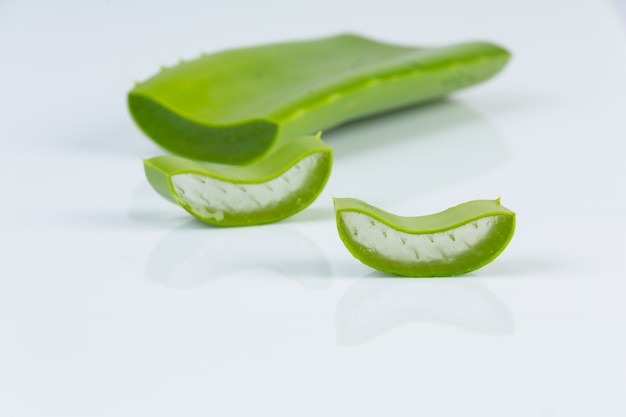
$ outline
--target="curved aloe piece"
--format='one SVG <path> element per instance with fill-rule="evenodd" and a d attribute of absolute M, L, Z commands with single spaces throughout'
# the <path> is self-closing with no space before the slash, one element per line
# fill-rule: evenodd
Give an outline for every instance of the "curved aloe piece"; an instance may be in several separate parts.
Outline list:
<path fill-rule="evenodd" d="M 379 270 L 393 274 L 416 277 L 460 275 L 477 269 L 494 260 L 505 248 L 513 236 L 515 225 L 515 213 L 502 206 L 499 200 L 477 200 L 464 203 L 433 215 L 413 217 L 402 217 L 384 211 L 359 200 L 350 198 L 335 198 L 335 208 L 338 231 L 343 242 L 352 255 L 365 264 Z"/>
<path fill-rule="evenodd" d="M 167 150 L 185 157 L 222 163 L 243 164 L 259 158 L 278 142 L 332 127 L 357 118 L 441 97 L 453 91 L 484 81 L 499 72 L 509 59 L 509 53 L 498 45 L 475 42 L 437 48 L 420 48 L 385 44 L 354 35 L 342 35 L 318 40 L 285 43 L 230 50 L 203 56 L 167 69 L 136 85 L 127 98 L 133 119 L 147 135 Z"/>
<path fill-rule="evenodd" d="M 180 205 L 191 214 L 204 222 L 220 226 L 234 226 L 253 225 L 274 222 L 293 215 L 312 203 L 324 187 L 330 173 L 332 162 L 332 151 L 318 136 L 299 138 L 286 144 L 258 162 L 244 167 L 230 167 L 206 164 L 174 156 L 160 156 L 143 161 L 146 175 L 150 183 L 157 192 L 167 199 Z"/>

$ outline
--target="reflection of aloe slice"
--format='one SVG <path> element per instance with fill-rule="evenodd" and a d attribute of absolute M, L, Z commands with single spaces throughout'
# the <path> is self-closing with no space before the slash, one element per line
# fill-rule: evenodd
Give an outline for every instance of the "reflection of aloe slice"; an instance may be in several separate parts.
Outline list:
<path fill-rule="evenodd" d="M 133 118 L 144 132 L 161 146 L 181 156 L 214 162 L 238 164 L 247 163 L 263 155 L 276 144 L 295 137 L 336 126 L 347 121 L 444 96 L 456 90 L 485 81 L 500 71 L 509 60 L 509 53 L 498 45 L 477 42 L 434 48 L 409 47 L 382 43 L 353 35 L 342 35 L 323 39 L 250 47 L 206 55 L 164 70 L 136 86 L 128 95 L 128 104 Z"/>
<path fill-rule="evenodd" d="M 330 148 L 323 143 L 319 136 L 297 138 L 252 165 L 240 167 L 228 167 L 201 163 L 173 156 L 163 156 L 145 160 L 146 175 L 154 189 L 167 199 L 179 204 L 194 216 L 207 223 L 222 226 L 233 226 L 250 225 L 274 222 L 293 215 L 312 203 L 324 187 L 330 173 L 332 158 Z"/>
<path fill-rule="evenodd" d="M 268 273 L 283 276 L 289 280 L 310 289 L 321 289 L 330 287 L 331 268 L 323 252 L 314 240 L 310 239 L 295 229 L 284 225 L 272 229 L 271 239 L 267 239 L 264 229 L 246 229 L 213 230 L 209 233 L 195 221 L 191 221 L 167 234 L 153 249 L 147 261 L 145 272 L 146 279 L 173 288 L 195 288 L 228 276 L 246 271 L 246 276 L 253 277 Z M 238 248 L 234 252 L 224 248 Z"/>
<path fill-rule="evenodd" d="M 479 268 L 494 260 L 506 247 L 513 235 L 515 224 L 515 214 L 501 205 L 499 200 L 478 200 L 465 203 L 433 215 L 414 217 L 402 217 L 384 211 L 356 199 L 342 199 L 336 198 L 335 203 L 337 225 L 341 239 L 352 254 L 362 262 L 376 269 L 393 274 L 418 277 L 459 275 Z"/>
<path fill-rule="evenodd" d="M 426 279 L 420 280 L 390 280 L 385 278 L 365 277 L 360 279 L 347 290 L 338 303 L 335 315 L 335 322 L 338 344 L 344 345 L 361 343 L 371 340 L 388 331 L 404 324 L 415 323 L 427 323 L 457 327 L 469 331 L 489 335 L 507 334 L 514 330 L 514 319 L 511 312 L 502 301 L 475 279 L 459 280 Z"/>

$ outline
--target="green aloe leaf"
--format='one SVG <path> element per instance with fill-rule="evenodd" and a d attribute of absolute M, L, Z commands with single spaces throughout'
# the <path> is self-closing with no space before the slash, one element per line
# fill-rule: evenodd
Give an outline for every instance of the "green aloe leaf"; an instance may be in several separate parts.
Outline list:
<path fill-rule="evenodd" d="M 336 220 L 340 238 L 352 255 L 365 264 L 378 270 L 397 275 L 419 277 L 460 275 L 477 269 L 493 261 L 507 246 L 513 235 L 515 227 L 515 213 L 502 206 L 499 200 L 476 200 L 461 204 L 436 214 L 414 217 L 404 217 L 389 213 L 359 200 L 350 198 L 335 198 Z"/>
<path fill-rule="evenodd" d="M 342 35 L 316 40 L 284 43 L 229 50 L 200 57 L 164 70 L 136 86 L 128 95 L 128 104 L 134 120 L 145 133 L 164 148 L 178 155 L 199 160 L 233 164 L 246 164 L 264 155 L 273 147 L 293 138 L 327 129 L 355 119 L 401 107 L 442 97 L 454 91 L 486 80 L 500 71 L 509 60 L 509 53 L 497 45 L 481 42 L 466 43 L 437 48 L 423 48 L 385 44 L 354 35 Z"/>
<path fill-rule="evenodd" d="M 242 226 L 269 223 L 284 219 L 300 211 L 312 203 L 323 189 L 330 174 L 332 162 L 332 151 L 322 140 L 319 135 L 299 138 L 289 142 L 257 162 L 246 166 L 226 166 L 199 162 L 175 156 L 158 156 L 144 161 L 145 173 L 152 187 L 166 199 L 178 204 L 194 216 L 207 223 L 219 226 Z"/>

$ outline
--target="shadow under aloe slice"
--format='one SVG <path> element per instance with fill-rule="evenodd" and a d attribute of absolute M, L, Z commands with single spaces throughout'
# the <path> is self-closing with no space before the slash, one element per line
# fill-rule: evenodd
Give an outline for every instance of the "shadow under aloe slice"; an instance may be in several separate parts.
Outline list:
<path fill-rule="evenodd" d="M 341 240 L 352 255 L 363 263 L 378 270 L 397 275 L 417 277 L 451 276 L 463 274 L 477 269 L 493 261 L 507 246 L 513 235 L 515 227 L 515 213 L 501 205 L 499 200 L 476 200 L 464 203 L 432 215 L 412 217 L 404 217 L 389 213 L 359 200 L 350 198 L 335 198 L 335 207 L 337 226 Z"/>
<path fill-rule="evenodd" d="M 300 211 L 312 203 L 323 189 L 330 174 L 332 163 L 332 153 L 330 148 L 317 136 L 296 138 L 255 163 L 245 166 L 227 166 L 198 162 L 175 156 L 161 156 L 145 160 L 144 165 L 147 178 L 154 189 L 166 199 L 178 204 L 194 216 L 207 223 L 219 226 L 242 226 L 269 223 L 284 219 Z"/>
<path fill-rule="evenodd" d="M 509 53 L 497 45 L 481 42 L 466 43 L 436 48 L 419 48 L 382 43 L 354 35 L 341 35 L 322 39 L 265 45 L 231 50 L 202 56 L 167 69 L 136 85 L 128 96 L 129 109 L 135 121 L 144 132 L 162 147 L 176 154 L 193 159 L 232 164 L 245 164 L 257 159 L 284 141 L 339 125 L 351 120 L 409 105 L 432 100 L 486 80 L 499 72 L 509 60 Z"/>

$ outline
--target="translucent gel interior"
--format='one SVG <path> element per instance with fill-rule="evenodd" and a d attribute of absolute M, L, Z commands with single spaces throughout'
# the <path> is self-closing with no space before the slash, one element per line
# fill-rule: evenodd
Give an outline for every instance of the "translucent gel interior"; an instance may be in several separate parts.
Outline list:
<path fill-rule="evenodd" d="M 351 211 L 342 211 L 341 216 L 346 228 L 352 240 L 383 257 L 401 262 L 412 263 L 439 261 L 450 259 L 469 250 L 483 239 L 487 237 L 501 216 L 487 216 L 443 232 L 419 234 L 413 234 L 396 230 L 381 222 L 363 213 Z"/>
<path fill-rule="evenodd" d="M 321 153 L 314 153 L 303 158 L 281 175 L 266 182 L 258 183 L 239 183 L 226 181 L 199 174 L 191 173 L 176 174 L 171 177 L 171 181 L 178 198 L 183 202 L 195 213 L 204 218 L 215 218 L 218 222 L 224 218 L 224 213 L 252 213 L 263 210 L 270 210 L 274 207 L 306 185 L 308 177 L 316 170 L 321 161 Z"/>

